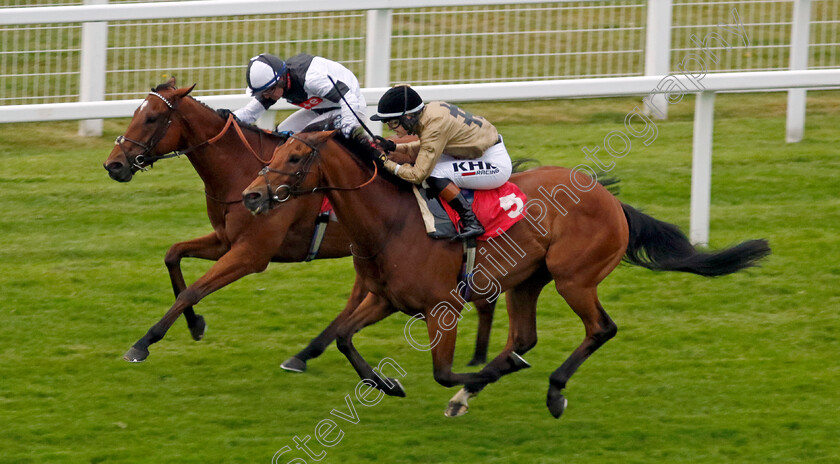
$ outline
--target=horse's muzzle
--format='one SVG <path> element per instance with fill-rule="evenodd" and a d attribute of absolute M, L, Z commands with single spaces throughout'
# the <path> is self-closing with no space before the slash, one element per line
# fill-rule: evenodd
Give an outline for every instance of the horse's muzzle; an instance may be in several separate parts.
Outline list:
<path fill-rule="evenodd" d="M 114 180 L 120 182 L 129 182 L 133 176 L 133 172 L 130 166 L 118 161 L 113 161 L 102 166 L 107 170 L 110 177 Z"/>
<path fill-rule="evenodd" d="M 270 199 L 266 194 L 257 190 L 243 192 L 243 203 L 247 209 L 251 211 L 254 215 L 265 213 L 270 209 Z"/>

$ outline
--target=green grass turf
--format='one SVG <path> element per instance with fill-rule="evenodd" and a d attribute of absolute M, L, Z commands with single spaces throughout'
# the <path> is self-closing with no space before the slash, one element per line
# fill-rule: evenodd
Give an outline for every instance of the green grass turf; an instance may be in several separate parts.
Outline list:
<path fill-rule="evenodd" d="M 618 335 L 589 359 L 568 384 L 569 409 L 558 422 L 544 408 L 547 377 L 582 340 L 582 324 L 549 286 L 543 293 L 538 310 L 539 344 L 526 357 L 534 367 L 503 379 L 472 401 L 469 414 L 453 420 L 442 415 L 452 393 L 433 382 L 429 354 L 413 350 L 403 338 L 404 314 L 394 316 L 357 334 L 354 344 L 371 363 L 390 356 L 406 370 L 407 399 L 387 398 L 369 408 L 354 402 L 360 420 L 354 425 L 329 415 L 333 408 L 345 411 L 358 377 L 334 345 L 301 376 L 281 371 L 278 364 L 316 336 L 344 304 L 354 277 L 349 259 L 271 266 L 267 272 L 247 277 L 209 296 L 196 307 L 210 325 L 205 340 L 194 342 L 180 319 L 143 364 L 125 364 L 120 355 L 162 316 L 174 300 L 162 258 L 170 244 L 209 233 L 201 182 L 185 159 L 165 161 L 126 185 L 110 181 L 101 165 L 127 120 L 108 121 L 103 138 L 77 138 L 76 122 L 0 125 L 0 463 L 268 462 L 285 445 L 293 449 L 278 461 L 316 462 L 294 447 L 293 436 L 312 435 L 320 420 L 334 418 L 345 435 L 337 445 L 326 449 L 311 439 L 312 450 L 327 453 L 322 462 L 523 463 L 758 463 L 838 462 L 840 458 L 840 368 L 839 201 L 840 95 L 836 92 L 811 93 L 805 141 L 784 144 L 784 95 L 722 95 L 717 98 L 712 196 L 711 246 L 724 247 L 749 238 L 768 238 L 774 251 L 763 267 L 716 279 L 621 266 L 600 287 L 601 301 L 619 327 Z M 498 124 L 512 155 L 537 157 L 545 164 L 575 165 L 584 161 L 581 147 L 598 145 L 637 103 L 636 98 L 462 105 Z M 671 107 L 670 121 L 658 123 L 659 136 L 648 148 L 637 142 L 612 172 L 622 178 L 621 199 L 659 218 L 687 228 L 690 185 L 692 99 Z M 470 313 L 461 322 L 456 361 L 460 367 L 470 358 L 477 322 Z M 502 303 L 492 332 L 491 353 L 497 352 L 506 340 L 507 322 Z M 183 263 L 188 283 L 206 271 L 209 262 L 188 260 Z"/>

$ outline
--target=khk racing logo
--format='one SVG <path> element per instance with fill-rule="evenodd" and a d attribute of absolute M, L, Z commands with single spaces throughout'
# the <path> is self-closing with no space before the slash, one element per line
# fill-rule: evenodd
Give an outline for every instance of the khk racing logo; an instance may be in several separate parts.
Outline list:
<path fill-rule="evenodd" d="M 500 172 L 499 168 L 490 163 L 481 161 L 465 161 L 461 162 L 453 162 L 453 172 L 462 176 L 485 175 L 492 175 Z"/>

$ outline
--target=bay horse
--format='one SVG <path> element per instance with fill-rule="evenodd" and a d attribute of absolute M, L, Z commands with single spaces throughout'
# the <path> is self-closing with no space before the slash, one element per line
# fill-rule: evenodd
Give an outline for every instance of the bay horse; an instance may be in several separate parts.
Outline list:
<path fill-rule="evenodd" d="M 521 357 L 537 344 L 536 303 L 542 288 L 553 279 L 557 291 L 584 323 L 585 339 L 550 376 L 546 402 L 549 412 L 558 419 L 568 404 L 562 392 L 578 367 L 618 331 L 597 297 L 597 286 L 623 260 L 654 270 L 687 272 L 709 277 L 729 274 L 754 265 L 771 252 L 766 240 L 751 240 L 721 251 L 706 253 L 697 251 L 677 226 L 659 221 L 619 201 L 593 178 L 580 171 L 557 167 L 541 167 L 512 175 L 511 180 L 530 198 L 521 210 L 525 217 L 496 239 L 479 243 L 474 278 L 469 283 L 473 299 L 493 298 L 506 291 L 510 333 L 503 351 L 477 373 L 455 373 L 452 369 L 457 326 L 463 304 L 458 278 L 462 258 L 461 244 L 428 238 L 409 184 L 382 170 L 375 152 L 367 141 L 346 138 L 333 132 L 298 134 L 276 149 L 271 162 L 242 194 L 246 206 L 255 212 L 306 200 L 311 192 L 325 193 L 353 243 L 355 270 L 370 293 L 337 329 L 337 345 L 364 381 L 392 396 L 406 395 L 398 380 L 376 373 L 354 347 L 351 336 L 362 328 L 399 310 L 413 317 L 405 327 L 406 340 L 417 349 L 431 350 L 434 380 L 446 387 L 465 385 L 451 401 L 445 415 L 459 415 L 466 412 L 468 398 L 504 375 L 530 366 Z M 419 318 L 426 322 L 430 344 L 417 342 L 410 329 Z"/>
<path fill-rule="evenodd" d="M 213 232 L 201 237 L 172 245 L 164 257 L 176 299 L 164 317 L 125 353 L 124 359 L 134 362 L 146 360 L 149 346 L 162 338 L 180 314 L 184 314 L 193 339 L 201 340 L 206 327 L 204 318 L 194 312 L 193 306 L 209 294 L 247 275 L 263 271 L 270 262 L 301 262 L 306 260 L 324 194 L 318 194 L 277 209 L 267 216 L 254 216 L 242 205 L 241 192 L 269 160 L 276 146 L 286 140 L 279 135 L 250 127 L 239 127 L 233 118 L 224 119 L 212 109 L 188 95 L 193 87 L 177 88 L 174 78 L 154 88 L 135 112 L 124 135 L 119 137 L 104 166 L 113 180 L 129 182 L 138 170 L 146 169 L 175 151 L 187 157 L 205 184 L 206 206 Z M 282 369 L 303 373 L 309 359 L 319 356 L 335 338 L 335 328 L 362 300 L 366 292 L 357 278 L 346 306 L 339 316 L 301 351 L 281 364 Z M 340 258 L 350 255 L 350 243 L 340 223 L 330 221 L 316 259 Z M 480 302 L 475 305 L 480 319 L 474 354 L 469 366 L 485 363 L 495 303 Z M 216 261 L 206 273 L 187 287 L 179 262 L 187 257 Z"/>

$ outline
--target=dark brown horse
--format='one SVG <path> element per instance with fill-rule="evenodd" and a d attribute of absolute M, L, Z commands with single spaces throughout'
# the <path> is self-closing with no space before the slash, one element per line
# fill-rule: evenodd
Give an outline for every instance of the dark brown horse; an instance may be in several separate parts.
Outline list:
<path fill-rule="evenodd" d="M 123 357 L 129 361 L 143 361 L 149 354 L 148 347 L 162 338 L 183 311 L 194 340 L 201 340 L 206 326 L 203 317 L 194 313 L 193 306 L 209 294 L 249 274 L 263 271 L 270 262 L 302 262 L 307 256 L 324 194 L 317 194 L 279 208 L 264 216 L 253 216 L 241 203 L 241 193 L 269 159 L 277 145 L 286 139 L 277 135 L 247 127 L 239 128 L 231 117 L 226 121 L 213 110 L 188 95 L 192 88 L 177 88 L 172 79 L 153 90 L 136 111 L 124 135 L 120 137 L 104 165 L 112 178 L 121 182 L 129 182 L 135 173 L 176 150 L 188 158 L 205 184 L 207 211 L 214 232 L 202 237 L 174 244 L 167 253 L 165 259 L 176 298 L 174 305 Z M 362 300 L 365 293 L 358 278 L 344 311 L 304 349 L 281 365 L 285 369 L 299 372 L 305 370 L 307 361 L 321 354 L 335 338 L 335 328 Z M 329 222 L 317 258 L 338 258 L 350 255 L 349 239 L 339 223 Z M 479 331 L 474 357 L 469 364 L 484 364 L 495 304 L 478 304 Z M 216 260 L 209 271 L 187 287 L 180 266 L 181 259 L 187 257 Z"/>
<path fill-rule="evenodd" d="M 560 417 L 567 403 L 562 392 L 573 373 L 597 349 L 616 334 L 617 328 L 598 300 L 597 285 L 623 260 L 652 269 L 689 272 L 705 276 L 725 275 L 751 266 L 771 252 L 765 240 L 752 240 L 716 253 L 698 253 L 676 226 L 656 220 L 620 202 L 592 178 L 577 171 L 556 167 L 543 167 L 516 174 L 511 179 L 530 198 L 524 209 L 526 217 L 497 239 L 480 243 L 475 277 L 471 282 L 474 299 L 491 299 L 506 291 L 510 324 L 508 342 L 501 353 L 477 373 L 453 373 L 452 368 L 457 326 L 463 302 L 456 289 L 461 261 L 461 244 L 428 239 L 408 184 L 377 170 L 376 155 L 365 142 L 345 139 L 332 131 L 297 135 L 277 149 L 270 165 L 243 193 L 246 206 L 253 211 L 266 211 L 272 206 L 306 201 L 309 191 L 325 192 L 349 235 L 356 255 L 354 262 L 357 273 L 370 293 L 337 330 L 337 345 L 363 379 L 390 395 L 402 396 L 405 392 L 396 380 L 377 374 L 352 345 L 352 334 L 398 310 L 426 322 L 430 343 L 418 343 L 411 331 L 415 318 L 405 328 L 406 339 L 417 349 L 431 350 L 435 380 L 443 386 L 466 385 L 451 401 L 447 416 L 465 413 L 467 398 L 502 376 L 529 366 L 521 357 L 536 344 L 536 302 L 542 288 L 553 279 L 557 291 L 583 321 L 586 338 L 551 375 L 546 404 L 553 417 Z"/>

